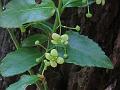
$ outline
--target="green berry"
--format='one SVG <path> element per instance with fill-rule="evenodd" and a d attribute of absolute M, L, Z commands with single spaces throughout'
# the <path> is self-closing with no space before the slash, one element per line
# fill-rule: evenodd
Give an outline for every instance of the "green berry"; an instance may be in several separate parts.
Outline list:
<path fill-rule="evenodd" d="M 78 26 L 75 27 L 76 31 L 80 31 L 80 26 L 76 25 Z"/>
<path fill-rule="evenodd" d="M 36 40 L 35 43 L 35 45 L 39 45 L 40 41 L 39 43 L 39 40 Z"/>
<path fill-rule="evenodd" d="M 64 63 L 64 59 L 62 57 L 58 57 L 57 62 L 59 64 L 63 64 Z"/>
<path fill-rule="evenodd" d="M 65 43 L 63 42 L 65 41 L 61 39 L 61 44 Z"/>
<path fill-rule="evenodd" d="M 52 49 L 50 53 L 51 55 L 57 57 L 58 55 L 58 53 L 56 49 Z"/>
<path fill-rule="evenodd" d="M 97 5 L 101 4 L 102 0 L 96 0 L 96 4 L 99 4 Z"/>
<path fill-rule="evenodd" d="M 68 41 L 65 41 L 64 44 L 67 45 L 68 43 Z"/>
<path fill-rule="evenodd" d="M 40 62 L 40 58 L 36 58 L 36 62 L 39 63 Z"/>
<path fill-rule="evenodd" d="M 54 61 L 50 61 L 50 65 L 55 68 L 56 66 L 57 68 L 57 63 Z"/>
<path fill-rule="evenodd" d="M 87 18 L 91 18 L 92 16 L 92 14 L 91 13 L 87 13 L 86 16 Z"/>
<path fill-rule="evenodd" d="M 46 60 L 44 60 L 45 66 L 50 66 L 50 62 Z"/>
<path fill-rule="evenodd" d="M 51 60 L 52 57 L 51 57 L 50 53 L 45 53 L 45 55 L 46 59 Z"/>
<path fill-rule="evenodd" d="M 53 40 L 51 40 L 51 43 L 54 44 L 58 44 L 57 41 Z"/>
<path fill-rule="evenodd" d="M 59 40 L 60 39 L 60 35 L 56 33 L 53 33 L 52 35 L 52 39 L 55 40 Z"/>
<path fill-rule="evenodd" d="M 102 5 L 105 5 L 105 0 L 102 0 Z"/>
<path fill-rule="evenodd" d="M 61 34 L 61 38 L 63 41 L 67 41 L 68 39 L 68 35 L 66 34 L 62 35 Z"/>
<path fill-rule="evenodd" d="M 64 54 L 64 58 L 67 58 L 69 56 L 66 54 Z"/>

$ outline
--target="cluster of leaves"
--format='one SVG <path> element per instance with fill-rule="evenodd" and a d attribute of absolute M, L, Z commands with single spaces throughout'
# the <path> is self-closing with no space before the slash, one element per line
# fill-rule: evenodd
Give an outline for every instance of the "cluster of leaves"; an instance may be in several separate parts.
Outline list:
<path fill-rule="evenodd" d="M 19 48 L 13 52 L 9 53 L 2 61 L 0 65 L 0 74 L 5 77 L 7 77 L 17 75 L 23 73 L 27 71 L 30 71 L 31 68 L 39 64 L 44 67 L 40 68 L 40 71 L 42 68 L 42 74 L 41 71 L 37 74 L 43 75 L 46 68 L 44 68 L 45 65 L 49 66 L 56 67 L 55 62 L 53 65 L 52 59 L 48 58 L 48 54 L 51 55 L 52 58 L 53 56 L 57 57 L 56 62 L 60 64 L 67 63 L 71 63 L 85 67 L 99 67 L 111 69 L 113 68 L 113 66 L 110 60 L 98 45 L 86 36 L 82 35 L 79 35 L 79 33 L 74 31 L 68 31 L 64 33 L 66 34 L 62 36 L 57 36 L 61 38 L 57 38 L 51 35 L 55 34 L 54 27 L 46 21 L 48 19 L 54 15 L 56 12 L 58 16 L 55 16 L 60 19 L 60 15 L 65 8 L 68 7 L 83 7 L 88 6 L 94 2 L 96 1 L 94 0 L 87 0 L 83 2 L 83 0 L 59 0 L 63 3 L 61 4 L 60 4 L 58 8 L 57 8 L 52 0 L 44 0 L 39 4 L 36 3 L 35 0 L 12 0 L 6 5 L 6 9 L 0 14 L 0 26 L 4 28 L 20 28 L 22 32 L 23 31 L 26 31 L 24 26 L 32 25 L 30 26 L 34 27 L 44 30 L 42 31 L 48 33 L 46 34 L 36 34 L 27 38 L 21 42 L 21 44 Z M 35 83 L 39 80 L 42 80 L 36 75 L 23 75 L 20 80 L 14 84 L 10 85 L 7 89 L 8 90 L 24 90 L 27 86 Z M 38 47 L 42 47 L 45 51 L 39 51 Z M 76 26 L 75 30 L 79 31 L 79 26 Z M 58 57 L 58 54 L 55 56 L 56 55 L 54 54 L 59 53 L 60 57 Z M 58 26 L 61 25 L 60 21 L 58 20 L 59 23 Z M 49 44 L 44 46 L 44 43 L 48 43 Z M 69 39 L 67 37 L 67 40 L 65 35 L 67 35 L 68 35 Z M 55 53 L 53 54 L 52 48 L 53 49 Z M 48 59 L 47 62 L 43 59 Z M 96 0 L 98 4 L 100 4 L 100 2 L 98 3 L 98 0 Z M 64 55 L 65 56 L 67 57 L 63 59 Z M 48 60 L 50 60 L 50 65 L 48 61 Z M 63 45 L 62 45 L 64 42 L 65 46 Z M 49 53 L 47 52 L 51 51 L 51 53 Z M 58 14 L 56 10 L 58 10 Z M 56 22 L 55 25 L 57 25 Z M 57 50 L 57 51 L 54 50 L 58 49 Z M 102 0 L 101 3 L 103 2 Z M 52 41 L 51 39 L 52 36 Z M 62 40 L 62 44 L 61 43 Z"/>

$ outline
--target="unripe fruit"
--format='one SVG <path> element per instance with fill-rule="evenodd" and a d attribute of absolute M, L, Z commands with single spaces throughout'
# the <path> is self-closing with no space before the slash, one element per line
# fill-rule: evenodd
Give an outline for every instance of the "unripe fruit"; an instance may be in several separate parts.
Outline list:
<path fill-rule="evenodd" d="M 50 62 L 46 60 L 44 60 L 45 66 L 50 66 Z"/>
<path fill-rule="evenodd" d="M 86 16 L 87 18 L 91 18 L 92 16 L 92 14 L 91 13 L 87 13 Z"/>
<path fill-rule="evenodd" d="M 60 35 L 56 33 L 53 33 L 52 36 L 53 39 L 56 40 L 60 39 Z"/>
<path fill-rule="evenodd" d="M 61 34 L 61 38 L 63 41 L 67 41 L 68 39 L 68 35 L 66 34 L 62 35 Z"/>
<path fill-rule="evenodd" d="M 78 26 L 75 27 L 76 31 L 80 31 L 80 26 L 76 25 Z"/>
<path fill-rule="evenodd" d="M 50 53 L 51 55 L 57 57 L 58 55 L 58 53 L 56 49 L 52 49 Z"/>
<path fill-rule="evenodd" d="M 64 59 L 62 57 L 58 57 L 57 62 L 59 64 L 63 64 L 64 63 Z"/>
<path fill-rule="evenodd" d="M 68 41 L 65 41 L 64 44 L 67 45 L 68 43 Z"/>
<path fill-rule="evenodd" d="M 102 0 L 96 0 L 96 4 L 99 4 L 97 5 L 101 4 Z"/>
<path fill-rule="evenodd" d="M 46 59 L 51 60 L 52 57 L 51 57 L 50 53 L 45 53 L 45 55 Z"/>
<path fill-rule="evenodd" d="M 102 5 L 105 5 L 105 0 L 102 0 Z"/>
<path fill-rule="evenodd" d="M 56 66 L 57 68 L 57 63 L 54 61 L 50 61 L 51 66 L 55 68 Z"/>
<path fill-rule="evenodd" d="M 61 42 L 62 45 L 64 42 L 65 41 L 61 39 L 60 43 Z"/>
<path fill-rule="evenodd" d="M 40 58 L 36 58 L 36 62 L 39 63 L 40 62 Z"/>
<path fill-rule="evenodd" d="M 39 40 L 36 40 L 35 43 L 35 45 L 39 45 L 40 41 L 39 43 Z"/>
<path fill-rule="evenodd" d="M 53 40 L 51 40 L 51 43 L 54 44 L 58 44 L 57 41 Z"/>
<path fill-rule="evenodd" d="M 66 54 L 64 54 L 64 58 L 67 58 L 69 56 Z"/>

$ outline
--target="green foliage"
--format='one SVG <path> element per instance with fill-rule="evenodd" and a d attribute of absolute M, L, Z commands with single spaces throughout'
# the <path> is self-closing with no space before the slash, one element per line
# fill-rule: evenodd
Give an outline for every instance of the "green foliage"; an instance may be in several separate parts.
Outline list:
<path fill-rule="evenodd" d="M 89 4 L 93 4 L 92 3 L 96 1 L 94 0 L 88 0 L 88 4 L 87 2 L 87 0 L 86 1 L 86 3 L 83 3 L 82 0 L 62 0 L 63 2 L 63 7 L 84 7 L 88 5 Z"/>
<path fill-rule="evenodd" d="M 8 29 L 8 31 L 17 49 L 17 50 L 8 54 L 2 61 L 0 65 L 0 74 L 5 77 L 12 76 L 26 72 L 31 70 L 31 68 L 39 64 L 41 65 L 39 71 L 40 72 L 35 73 L 36 74 L 38 74 L 39 78 L 35 75 L 34 74 L 34 70 L 31 76 L 27 75 L 22 76 L 20 80 L 17 82 L 11 85 L 6 89 L 9 90 L 25 90 L 25 88 L 29 85 L 36 83 L 38 87 L 42 90 L 47 90 L 47 84 L 44 75 L 44 71 L 48 69 L 47 68 L 48 66 L 57 67 L 57 64 L 63 64 L 64 62 L 69 63 L 71 63 L 85 67 L 99 67 L 111 69 L 113 68 L 113 66 L 110 60 L 96 43 L 87 37 L 83 35 L 79 35 L 80 29 L 78 25 L 74 28 L 62 25 L 61 19 L 60 17 L 62 13 L 66 7 L 88 7 L 88 11 L 86 15 L 86 17 L 91 18 L 92 16 L 89 5 L 96 1 L 96 4 L 100 4 L 104 5 L 106 0 L 59 0 L 59 2 L 58 7 L 55 7 L 54 1 L 50 0 L 42 0 L 40 4 L 38 4 L 33 0 L 11 0 L 6 6 L 6 10 L 0 12 L 0 26 L 4 28 L 20 28 L 21 32 L 22 33 L 26 32 L 26 28 L 28 27 L 41 29 L 41 34 L 36 34 L 29 37 L 23 40 L 22 43 L 19 44 L 14 34 L 11 30 Z M 54 25 L 44 20 L 48 19 L 54 15 L 55 12 L 55 21 Z M 68 31 L 65 35 L 63 31 L 62 33 L 62 28 L 76 30 L 78 32 L 73 31 Z M 40 53 L 38 47 L 42 47 L 45 51 L 45 53 Z M 39 80 L 41 80 L 42 81 L 37 83 L 35 82 Z M 44 42 L 47 45 L 43 45 Z M 59 32 L 57 31 L 59 28 Z M 33 46 L 37 45 L 37 47 Z M 41 48 L 39 49 L 42 51 Z M 1 4 L 0 7 L 2 6 Z M 63 33 L 62 35 L 60 34 Z"/>
<path fill-rule="evenodd" d="M 28 70 L 34 66 L 37 65 L 36 60 L 37 57 L 40 57 L 40 52 L 37 50 L 33 48 L 21 48 L 19 49 L 14 52 L 9 53 L 2 61 L 2 63 L 0 65 L 0 71 L 3 77 L 4 76 L 6 77 L 16 75 L 24 72 Z"/>
<path fill-rule="evenodd" d="M 52 24 L 44 21 L 45 22 L 37 22 L 32 24 L 32 27 L 40 29 L 47 33 L 49 33 L 53 31 L 53 29 L 52 31 L 53 25 Z"/>
<path fill-rule="evenodd" d="M 13 0 L 9 2 L 6 7 L 6 10 L 1 13 L 0 18 L 0 25 L 1 27 L 10 28 L 16 28 L 22 26 L 22 24 L 33 22 L 37 21 L 41 21 L 45 20 L 49 18 L 53 15 L 55 11 L 55 7 L 53 1 L 51 0 L 42 0 L 42 3 L 41 4 L 37 4 L 36 5 L 35 0 Z"/>
<path fill-rule="evenodd" d="M 42 44 L 46 42 L 48 38 L 48 37 L 43 34 L 36 34 L 31 36 L 30 36 L 22 41 L 22 47 L 30 47 L 35 46 L 35 41 L 38 40 L 40 45 L 41 44 Z"/>
<path fill-rule="evenodd" d="M 69 46 L 68 44 L 67 49 L 68 59 L 65 61 L 68 63 L 73 63 L 77 65 L 83 66 L 87 66 L 92 67 L 90 66 L 98 67 L 102 67 L 112 69 L 113 67 L 113 66 L 110 60 L 101 49 L 97 44 L 87 37 L 82 35 L 80 35 L 76 32 L 70 31 L 67 33 L 69 36 Z"/>
<path fill-rule="evenodd" d="M 19 81 L 15 83 L 10 85 L 6 90 L 26 90 L 26 87 L 29 85 L 34 84 L 40 79 L 35 75 L 31 75 L 33 76 L 27 75 L 23 75 Z"/>

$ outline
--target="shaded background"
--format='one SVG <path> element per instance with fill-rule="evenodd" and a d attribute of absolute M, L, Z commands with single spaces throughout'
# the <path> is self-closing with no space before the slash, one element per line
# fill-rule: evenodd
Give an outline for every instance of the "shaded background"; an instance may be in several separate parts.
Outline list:
<path fill-rule="evenodd" d="M 53 70 L 52 68 L 47 71 L 46 73 L 49 89 L 50 90 L 120 90 L 120 0 L 105 0 L 107 1 L 105 6 L 96 5 L 94 4 L 90 6 L 93 14 L 93 16 L 90 20 L 85 17 L 86 12 L 86 8 L 74 8 L 66 9 L 63 14 L 61 20 L 62 18 L 62 23 L 65 25 L 74 27 L 77 24 L 81 26 L 82 34 L 86 35 L 90 38 L 97 42 L 111 59 L 114 64 L 114 68 L 113 70 L 109 70 L 97 68 L 83 68 L 78 66 L 67 64 L 60 66 L 57 68 Z M 0 29 L 0 60 L 8 53 L 13 50 L 15 49 L 15 48 L 12 41 L 11 40 L 9 35 L 8 32 L 1 28 Z M 5 88 L 9 86 L 9 85 L 19 79 L 19 76 L 9 77 L 11 78 L 5 78 L 1 76 L 0 77 L 0 90 L 5 90 Z M 18 31 L 17 30 L 16 35 L 18 40 L 20 41 L 24 38 L 27 37 L 28 33 L 22 34 Z M 35 29 L 34 31 L 30 29 L 29 30 L 29 34 L 33 33 L 37 33 L 40 31 Z M 28 88 L 28 90 L 35 90 L 35 86 L 33 86 Z M 9 1 L 7 0 L 3 0 L 3 5 Z"/>

